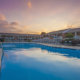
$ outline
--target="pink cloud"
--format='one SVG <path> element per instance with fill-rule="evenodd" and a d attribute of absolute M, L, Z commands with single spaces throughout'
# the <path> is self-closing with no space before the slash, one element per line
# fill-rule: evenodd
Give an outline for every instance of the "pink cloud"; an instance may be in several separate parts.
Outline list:
<path fill-rule="evenodd" d="M 5 32 L 3 33 L 8 32 L 13 32 L 11 33 L 15 32 L 19 32 L 18 28 L 20 27 L 18 22 L 13 22 L 9 23 L 6 19 L 6 17 L 2 14 L 0 14 L 0 32 Z"/>
<path fill-rule="evenodd" d="M 0 20 L 0 32 L 3 33 L 7 33 L 5 32 L 10 33 L 31 33 L 29 32 L 34 33 L 34 31 L 30 30 L 31 26 L 22 26 L 17 22 L 9 22 L 6 20 L 6 16 L 5 18 L 2 14 Z M 3 16 L 3 17 L 2 18 L 2 16 Z M 36 32 L 35 31 L 35 33 L 36 33 Z"/>

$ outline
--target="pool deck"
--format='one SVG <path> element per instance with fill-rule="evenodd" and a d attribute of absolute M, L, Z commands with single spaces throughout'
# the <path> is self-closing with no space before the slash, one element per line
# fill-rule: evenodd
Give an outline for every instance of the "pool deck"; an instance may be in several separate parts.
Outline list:
<path fill-rule="evenodd" d="M 80 46 L 73 46 L 61 45 L 62 44 L 58 45 L 52 44 L 42 43 L 38 43 L 40 44 L 52 47 L 61 48 L 69 49 L 73 49 L 80 50 Z"/>

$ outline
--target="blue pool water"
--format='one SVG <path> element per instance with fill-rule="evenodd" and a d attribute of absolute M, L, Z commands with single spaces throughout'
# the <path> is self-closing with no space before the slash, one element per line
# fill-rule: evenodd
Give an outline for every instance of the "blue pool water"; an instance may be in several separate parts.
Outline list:
<path fill-rule="evenodd" d="M 38 44 L 30 43 L 5 43 L 4 45 L 3 43 L 4 52 L 4 56 L 3 54 L 2 61 L 1 73 L 0 77 L 1 75 L 1 80 L 80 80 L 80 50 L 65 49 L 61 48 L 55 48 L 51 47 Z"/>

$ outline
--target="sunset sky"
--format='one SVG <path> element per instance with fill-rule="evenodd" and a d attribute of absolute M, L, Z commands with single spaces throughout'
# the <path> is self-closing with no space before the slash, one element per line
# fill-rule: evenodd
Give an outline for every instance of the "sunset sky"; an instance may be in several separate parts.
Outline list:
<path fill-rule="evenodd" d="M 11 33 L 9 32 L 16 33 L 33 33 L 48 32 L 62 29 L 69 28 L 70 28 L 71 24 L 74 27 L 79 27 L 80 25 L 80 0 L 0 0 L 0 32 L 7 32 Z"/>

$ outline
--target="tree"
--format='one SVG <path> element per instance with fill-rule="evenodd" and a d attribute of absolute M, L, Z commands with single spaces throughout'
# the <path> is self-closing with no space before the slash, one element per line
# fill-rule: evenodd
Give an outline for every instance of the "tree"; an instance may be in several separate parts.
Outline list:
<path fill-rule="evenodd" d="M 47 37 L 47 36 L 46 32 L 42 32 L 41 34 L 43 37 Z"/>
<path fill-rule="evenodd" d="M 67 38 L 73 38 L 75 36 L 71 33 L 68 33 L 64 36 Z"/>
<path fill-rule="evenodd" d="M 2 38 L 1 37 L 0 42 L 4 42 L 4 39 Z"/>
<path fill-rule="evenodd" d="M 46 32 L 41 32 L 41 35 L 46 35 Z"/>

